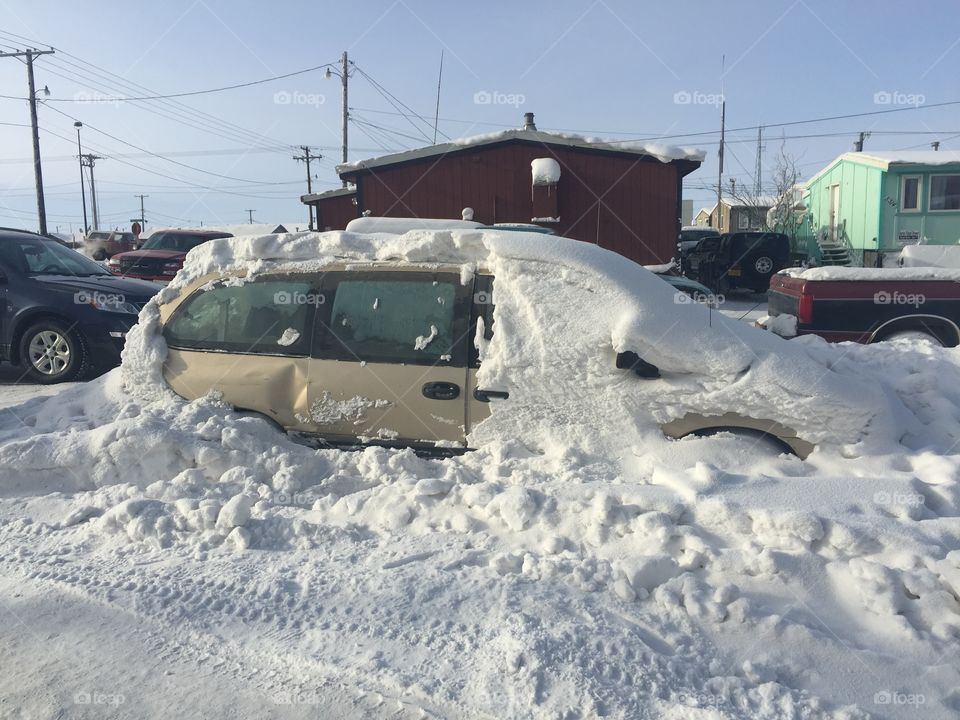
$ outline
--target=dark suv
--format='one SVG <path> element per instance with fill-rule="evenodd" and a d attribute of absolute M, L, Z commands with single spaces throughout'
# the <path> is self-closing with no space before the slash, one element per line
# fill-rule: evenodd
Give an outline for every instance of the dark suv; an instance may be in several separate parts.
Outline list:
<path fill-rule="evenodd" d="M 113 274 L 159 282 L 168 283 L 182 267 L 187 253 L 196 246 L 213 239 L 234 237 L 230 233 L 213 231 L 171 230 L 154 232 L 144 243 L 139 250 L 117 254 L 110 258 L 108 268 Z"/>
<path fill-rule="evenodd" d="M 0 359 L 19 365 L 30 380 L 45 384 L 71 380 L 106 371 L 118 364 L 126 333 L 136 323 L 139 310 L 161 288 L 154 283 L 118 278 L 110 274 L 99 264 L 51 239 L 25 231 L 0 228 Z"/>
<path fill-rule="evenodd" d="M 769 287 L 770 277 L 781 269 L 788 266 L 790 261 L 790 242 L 788 237 L 782 233 L 762 232 L 739 232 L 704 238 L 685 257 L 683 271 L 686 276 L 705 285 L 715 292 L 723 294 L 732 289 L 742 288 L 764 293 Z"/>

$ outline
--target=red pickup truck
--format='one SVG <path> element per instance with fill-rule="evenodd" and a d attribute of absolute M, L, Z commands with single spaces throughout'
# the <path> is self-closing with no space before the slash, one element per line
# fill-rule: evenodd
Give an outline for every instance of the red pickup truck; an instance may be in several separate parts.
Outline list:
<path fill-rule="evenodd" d="M 783 271 L 771 277 L 768 298 L 768 316 L 757 323 L 783 336 L 816 334 L 832 342 L 848 341 L 870 343 L 907 335 L 932 341 L 947 347 L 960 345 L 960 269 L 925 267 L 912 267 L 881 269 L 841 267 L 825 267 L 803 270 L 798 268 Z"/>

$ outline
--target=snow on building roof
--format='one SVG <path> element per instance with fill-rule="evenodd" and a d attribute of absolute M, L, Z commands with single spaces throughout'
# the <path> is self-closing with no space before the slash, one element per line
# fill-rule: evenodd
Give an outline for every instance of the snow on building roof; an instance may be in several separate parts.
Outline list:
<path fill-rule="evenodd" d="M 919 165 L 938 166 L 954 164 L 960 165 L 960 152 L 948 150 L 934 151 L 901 150 L 891 151 L 848 152 L 839 156 L 825 166 L 803 185 L 808 188 L 824 174 L 834 167 L 838 163 L 844 160 L 870 166 L 877 167 L 883 170 L 889 170 L 891 165 Z"/>
<path fill-rule="evenodd" d="M 554 133 L 524 129 L 510 129 L 491 133 L 478 135 L 406 151 L 338 165 L 335 170 L 341 174 L 455 152 L 463 149 L 517 140 L 549 145 L 585 148 L 602 151 L 633 154 L 652 157 L 665 163 L 680 160 L 702 163 L 706 156 L 704 151 L 694 148 L 630 140 L 607 139 L 562 133 Z"/>
<path fill-rule="evenodd" d="M 300 197 L 301 202 L 307 203 L 334 197 L 354 195 L 356 194 L 356 188 L 353 186 L 343 188 L 339 188 L 322 192 L 305 194 Z"/>

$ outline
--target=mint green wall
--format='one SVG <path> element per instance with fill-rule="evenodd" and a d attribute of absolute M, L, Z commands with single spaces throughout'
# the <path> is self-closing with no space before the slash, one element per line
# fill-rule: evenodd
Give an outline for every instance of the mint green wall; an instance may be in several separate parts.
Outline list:
<path fill-rule="evenodd" d="M 930 211 L 929 207 L 931 175 L 960 173 L 960 162 L 936 167 L 925 165 L 915 166 L 895 165 L 885 174 L 881 210 L 881 237 L 882 241 L 881 250 L 899 250 L 903 244 L 915 244 L 915 240 L 898 241 L 899 233 L 917 233 L 918 237 L 925 238 L 929 244 L 956 244 L 960 239 L 960 211 Z M 919 175 L 921 179 L 920 212 L 904 212 L 900 210 L 901 185 L 903 176 Z"/>
<path fill-rule="evenodd" d="M 855 250 L 876 249 L 880 231 L 881 210 L 879 206 L 884 173 L 880 169 L 844 160 L 840 160 L 808 187 L 807 205 L 810 210 L 810 228 L 815 233 L 828 233 L 830 222 L 830 187 L 835 184 L 840 185 L 840 205 L 836 223 L 838 240 L 842 240 Z"/>

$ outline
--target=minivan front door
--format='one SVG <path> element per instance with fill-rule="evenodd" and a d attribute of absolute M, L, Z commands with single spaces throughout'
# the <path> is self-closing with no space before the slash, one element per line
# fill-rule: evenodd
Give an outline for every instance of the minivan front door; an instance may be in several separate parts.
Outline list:
<path fill-rule="evenodd" d="M 465 442 L 469 314 L 472 286 L 462 284 L 458 273 L 415 270 L 365 270 L 326 273 L 322 284 L 323 304 L 318 306 L 312 361 L 309 370 L 309 416 L 316 432 L 334 442 L 376 441 L 435 447 L 463 446 Z"/>

